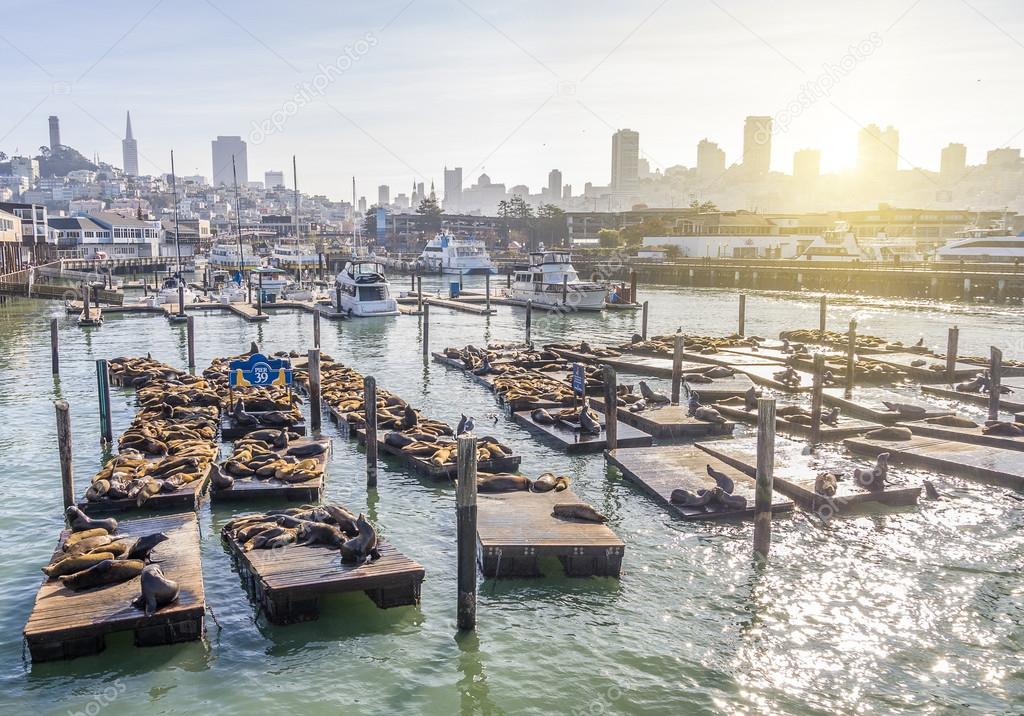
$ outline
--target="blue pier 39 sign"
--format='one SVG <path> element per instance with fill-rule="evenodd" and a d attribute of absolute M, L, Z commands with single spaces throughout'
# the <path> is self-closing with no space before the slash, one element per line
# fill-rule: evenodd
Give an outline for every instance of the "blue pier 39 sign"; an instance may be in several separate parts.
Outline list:
<path fill-rule="evenodd" d="M 293 371 L 289 360 L 273 358 L 257 353 L 242 360 L 237 360 L 229 363 L 229 384 L 233 387 L 260 386 L 291 386 L 293 379 Z"/>
<path fill-rule="evenodd" d="M 573 391 L 578 395 L 583 395 L 585 392 L 585 373 L 583 365 L 576 363 L 572 364 L 572 377 L 571 386 Z"/>

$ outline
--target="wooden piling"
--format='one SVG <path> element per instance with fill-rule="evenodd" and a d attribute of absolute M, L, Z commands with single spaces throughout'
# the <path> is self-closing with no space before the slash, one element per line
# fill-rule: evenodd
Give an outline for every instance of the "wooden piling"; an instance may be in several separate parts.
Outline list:
<path fill-rule="evenodd" d="M 485 307 L 489 315 L 491 308 L 491 298 L 490 281 L 491 275 L 489 271 L 485 276 Z"/>
<path fill-rule="evenodd" d="M 605 415 L 606 423 L 605 427 L 606 433 L 606 448 L 611 451 L 617 448 L 617 379 L 615 369 L 606 364 L 603 368 Z"/>
<path fill-rule="evenodd" d="M 313 434 L 319 434 L 321 430 L 322 413 L 321 394 L 320 348 L 315 348 L 308 351 L 308 363 L 307 367 L 308 373 L 310 416 L 310 428 Z"/>
<path fill-rule="evenodd" d="M 411 272 L 411 285 L 410 290 L 414 292 L 416 291 L 416 285 L 417 277 L 415 272 Z"/>
<path fill-rule="evenodd" d="M 648 301 L 644 301 L 642 305 L 642 329 L 641 334 L 644 341 L 646 341 L 648 336 L 648 327 L 649 305 Z"/>
<path fill-rule="evenodd" d="M 113 443 L 110 397 L 108 361 L 104 359 L 97 359 L 96 364 L 101 442 L 108 445 Z"/>
<path fill-rule="evenodd" d="M 258 274 L 258 285 L 257 308 L 257 315 L 263 315 L 263 276 L 262 272 Z"/>
<path fill-rule="evenodd" d="M 179 277 L 178 294 L 178 316 L 185 316 L 184 297 L 184 284 Z"/>
<path fill-rule="evenodd" d="M 525 330 L 525 342 L 528 346 L 531 342 L 532 304 L 532 300 L 527 300 L 526 305 Z"/>
<path fill-rule="evenodd" d="M 819 309 L 819 338 L 823 339 L 826 329 L 827 301 L 827 296 L 823 294 L 820 298 Z"/>
<path fill-rule="evenodd" d="M 1002 351 L 995 347 L 991 347 L 990 368 L 989 367 L 990 379 L 990 385 L 988 419 L 995 422 L 999 417 L 1001 385 L 1002 359 Z"/>
<path fill-rule="evenodd" d="M 190 315 L 186 319 L 187 348 L 188 366 L 189 369 L 193 369 L 196 367 L 195 358 L 195 339 L 194 316 Z"/>
<path fill-rule="evenodd" d="M 430 304 L 424 304 L 422 307 L 422 323 L 423 327 L 422 332 L 422 352 L 425 359 L 429 354 L 429 312 Z"/>
<path fill-rule="evenodd" d="M 567 306 L 568 284 L 568 276 L 563 274 L 562 285 L 562 303 L 563 307 Z"/>
<path fill-rule="evenodd" d="M 745 335 L 745 314 L 746 294 L 740 292 L 739 296 L 738 315 L 738 335 L 742 337 Z"/>
<path fill-rule="evenodd" d="M 417 307 L 420 312 L 422 312 L 424 307 L 423 301 L 422 278 L 423 277 L 417 276 L 416 279 Z"/>
<path fill-rule="evenodd" d="M 857 325 L 856 319 L 851 319 L 849 326 L 847 353 L 845 389 L 844 394 L 847 399 L 851 398 L 854 386 L 855 378 L 856 329 Z"/>
<path fill-rule="evenodd" d="M 633 303 L 637 303 L 637 295 L 638 279 L 636 269 L 630 271 L 630 299 Z"/>
<path fill-rule="evenodd" d="M 672 368 L 672 378 L 671 399 L 673 404 L 679 404 L 681 392 L 681 379 L 682 367 L 683 345 L 684 341 L 682 335 L 677 334 L 675 338 Z"/>
<path fill-rule="evenodd" d="M 813 362 L 813 377 L 811 411 L 811 442 L 812 446 L 819 444 L 821 433 L 821 414 L 823 402 L 823 389 L 824 355 L 820 353 L 814 355 Z"/>
<path fill-rule="evenodd" d="M 364 381 L 364 403 L 366 439 L 365 443 L 366 451 L 367 487 L 377 487 L 378 444 L 377 433 L 376 383 L 374 376 L 365 376 Z"/>
<path fill-rule="evenodd" d="M 957 326 L 948 329 L 946 357 L 946 374 L 947 382 L 953 385 L 956 381 L 956 364 L 958 356 L 958 348 L 959 330 Z"/>
<path fill-rule="evenodd" d="M 754 555 L 762 560 L 767 559 L 771 540 L 774 461 L 776 410 L 775 398 L 758 398 L 757 447 L 754 530 Z"/>
<path fill-rule="evenodd" d="M 321 329 L 320 322 L 321 318 L 319 309 L 313 312 L 313 333 L 314 347 L 318 349 L 320 348 L 321 334 Z"/>
<path fill-rule="evenodd" d="M 69 403 L 62 399 L 55 401 L 58 445 L 60 461 L 63 499 L 65 509 L 75 504 L 75 497 L 73 481 L 72 444 L 72 438 Z"/>
<path fill-rule="evenodd" d="M 459 630 L 474 630 L 476 622 L 477 563 L 477 451 L 476 440 L 473 436 L 459 436 L 458 441 L 458 474 L 456 492 L 457 532 L 457 581 L 458 585 L 457 622 Z"/>
<path fill-rule="evenodd" d="M 84 287 L 84 300 L 83 304 L 84 312 L 84 318 L 88 321 L 91 317 L 91 290 L 90 286 L 86 284 Z"/>
<path fill-rule="evenodd" d="M 340 313 L 342 312 L 341 295 L 341 290 L 340 286 L 336 286 L 335 291 L 335 308 L 336 312 Z"/>
<path fill-rule="evenodd" d="M 60 372 L 59 367 L 59 342 L 58 319 L 52 318 L 50 322 L 51 361 L 52 374 L 58 377 Z"/>

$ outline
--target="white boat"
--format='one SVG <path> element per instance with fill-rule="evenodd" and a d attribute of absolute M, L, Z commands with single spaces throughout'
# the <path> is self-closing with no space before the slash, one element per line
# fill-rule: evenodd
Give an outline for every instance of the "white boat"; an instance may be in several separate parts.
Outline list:
<path fill-rule="evenodd" d="M 224 285 L 217 297 L 217 301 L 223 304 L 236 303 L 245 303 L 248 299 L 248 292 L 241 284 L 233 280 L 229 280 Z"/>
<path fill-rule="evenodd" d="M 834 228 L 826 231 L 820 236 L 815 238 L 796 259 L 803 261 L 846 261 L 850 262 L 871 259 L 860 246 L 854 234 L 846 222 L 837 222 Z"/>
<path fill-rule="evenodd" d="M 319 292 L 315 293 L 311 285 L 304 285 L 300 283 L 290 282 L 281 293 L 282 299 L 290 301 L 300 301 L 307 302 L 319 297 Z"/>
<path fill-rule="evenodd" d="M 492 263 L 483 241 L 472 238 L 458 238 L 446 233 L 438 233 L 424 248 L 416 262 L 426 271 L 460 275 L 497 273 L 497 269 Z"/>
<path fill-rule="evenodd" d="M 533 305 L 551 307 L 566 307 L 571 310 L 601 310 L 604 306 L 607 291 L 601 284 L 581 281 L 571 262 L 570 252 L 554 250 L 530 254 L 530 263 L 528 267 L 516 269 L 512 285 L 508 292 L 510 299 L 520 302 L 532 301 Z"/>
<path fill-rule="evenodd" d="M 382 265 L 375 261 L 355 260 L 347 263 L 343 270 L 336 276 L 334 294 L 330 299 L 335 310 L 355 317 L 386 316 L 399 315 L 397 301 L 391 296 L 390 285 L 386 279 Z"/>
<path fill-rule="evenodd" d="M 270 262 L 275 266 L 295 271 L 317 269 L 320 264 L 320 256 L 313 245 L 300 242 L 283 240 L 274 244 Z"/>
<path fill-rule="evenodd" d="M 264 296 L 264 300 L 275 300 L 270 298 L 279 296 L 289 284 L 290 280 L 285 270 L 281 268 L 273 267 L 258 267 L 249 272 L 249 280 L 254 289 L 258 290 L 261 286 Z"/>
<path fill-rule="evenodd" d="M 971 227 L 954 235 L 954 239 L 936 250 L 935 256 L 938 261 L 952 261 L 1006 263 L 1024 262 L 1024 234 L 1012 235 L 1003 221 L 996 221 L 989 228 Z"/>
<path fill-rule="evenodd" d="M 178 304 L 179 300 L 179 287 L 181 287 L 181 295 L 185 304 L 195 303 L 198 300 L 196 295 L 181 278 L 171 277 L 164 280 L 159 291 L 156 295 L 155 305 Z"/>
<path fill-rule="evenodd" d="M 245 242 L 241 244 L 242 250 L 240 255 L 238 241 L 227 239 L 213 244 L 209 255 L 208 264 L 211 268 L 232 271 L 242 270 L 243 271 L 259 267 L 262 262 L 249 243 Z"/>

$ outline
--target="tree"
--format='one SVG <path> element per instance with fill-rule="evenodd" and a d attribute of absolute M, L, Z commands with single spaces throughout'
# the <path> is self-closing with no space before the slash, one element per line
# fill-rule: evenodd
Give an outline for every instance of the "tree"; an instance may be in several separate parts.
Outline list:
<path fill-rule="evenodd" d="M 50 156 L 51 151 L 49 147 L 45 145 L 39 147 L 40 156 L 45 158 Z"/>
<path fill-rule="evenodd" d="M 598 236 L 599 246 L 602 248 L 616 248 L 621 244 L 621 239 L 619 231 L 612 229 L 603 228 L 598 231 Z"/>
<path fill-rule="evenodd" d="M 426 227 L 431 230 L 438 231 L 441 227 L 441 217 L 443 210 L 434 196 L 423 198 L 415 211 L 426 218 Z"/>
<path fill-rule="evenodd" d="M 655 237 L 668 235 L 668 229 L 662 220 L 657 217 L 645 217 L 641 223 L 627 226 L 621 230 L 621 235 L 626 245 L 632 246 L 641 244 L 643 237 L 648 236 Z"/>
<path fill-rule="evenodd" d="M 544 219 L 560 219 L 565 216 L 565 211 L 559 207 L 553 204 L 548 203 L 540 206 L 537 210 L 537 217 Z"/>
<path fill-rule="evenodd" d="M 665 256 L 671 261 L 675 261 L 681 257 L 681 250 L 679 246 L 674 244 L 670 244 L 665 247 Z"/>
<path fill-rule="evenodd" d="M 532 207 L 519 195 L 514 195 L 509 202 L 509 208 L 511 215 L 515 218 L 524 219 L 528 219 L 534 216 Z"/>
<path fill-rule="evenodd" d="M 0 151 L 0 162 L 6 161 L 9 157 L 2 151 Z"/>
<path fill-rule="evenodd" d="M 718 211 L 718 208 L 715 203 L 710 201 L 700 202 L 696 199 L 692 199 L 688 207 L 695 210 L 699 213 L 714 213 Z"/>
<path fill-rule="evenodd" d="M 508 201 L 504 199 L 498 202 L 497 208 L 497 212 L 499 217 L 506 219 L 510 218 L 512 214 L 510 204 Z"/>

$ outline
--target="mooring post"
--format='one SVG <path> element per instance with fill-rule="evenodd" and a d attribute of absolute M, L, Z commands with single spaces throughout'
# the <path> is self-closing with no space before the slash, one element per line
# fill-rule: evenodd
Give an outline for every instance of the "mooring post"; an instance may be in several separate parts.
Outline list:
<path fill-rule="evenodd" d="M 182 316 L 185 314 L 184 305 L 184 285 L 183 281 L 179 277 L 178 294 L 179 301 L 178 304 L 178 316 Z"/>
<path fill-rule="evenodd" d="M 604 388 L 606 445 L 606 450 L 614 450 L 617 446 L 617 379 L 615 369 L 608 365 L 603 365 Z"/>
<path fill-rule="evenodd" d="M 638 280 L 637 271 L 634 269 L 630 271 L 630 300 L 634 303 L 638 303 L 637 296 Z"/>
<path fill-rule="evenodd" d="M 813 378 L 811 412 L 811 442 L 812 446 L 817 446 L 820 442 L 822 405 L 823 399 L 823 388 L 824 356 L 819 353 L 814 355 L 813 362 Z"/>
<path fill-rule="evenodd" d="M 258 276 L 258 290 L 257 303 L 258 315 L 263 315 L 263 273 L 261 272 Z"/>
<path fill-rule="evenodd" d="M 335 291 L 335 308 L 336 312 L 340 314 L 342 312 L 341 299 L 341 290 L 340 286 L 336 286 Z"/>
<path fill-rule="evenodd" d="M 956 364 L 958 357 L 958 346 L 959 330 L 956 325 L 948 330 L 946 357 L 946 377 L 948 383 L 953 384 L 956 382 Z"/>
<path fill-rule="evenodd" d="M 776 410 L 776 403 L 774 398 L 758 398 L 757 447 L 754 531 L 754 555 L 763 560 L 767 559 L 771 540 L 775 436 Z"/>
<path fill-rule="evenodd" d="M 91 288 L 86 284 L 84 287 L 84 317 L 87 321 L 90 320 L 91 314 Z"/>
<path fill-rule="evenodd" d="M 490 313 L 491 307 L 491 300 L 490 281 L 491 275 L 489 271 L 485 276 L 485 307 L 488 313 Z"/>
<path fill-rule="evenodd" d="M 742 337 L 745 335 L 745 314 L 746 294 L 740 292 L 739 296 L 738 317 L 738 335 Z"/>
<path fill-rule="evenodd" d="M 989 408 L 988 417 L 989 421 L 997 421 L 999 416 L 1001 385 L 1002 357 L 1002 351 L 995 347 L 991 347 L 990 368 L 989 367 L 990 377 Z"/>
<path fill-rule="evenodd" d="M 562 283 L 562 303 L 563 307 L 567 305 L 568 285 L 568 276 L 563 274 Z"/>
<path fill-rule="evenodd" d="M 849 326 L 846 367 L 845 396 L 848 400 L 852 395 L 855 377 L 856 328 L 857 324 L 856 319 L 851 319 Z"/>
<path fill-rule="evenodd" d="M 457 534 L 457 581 L 458 587 L 457 620 L 458 630 L 474 630 L 476 622 L 477 563 L 477 454 L 476 439 L 471 436 L 459 436 L 458 441 L 458 474 L 456 490 Z"/>
<path fill-rule="evenodd" d="M 532 318 L 532 300 L 527 300 L 526 305 L 525 328 L 525 342 L 528 346 L 531 342 Z"/>
<path fill-rule="evenodd" d="M 251 273 L 247 282 L 247 303 L 251 308 L 252 302 L 252 286 Z"/>
<path fill-rule="evenodd" d="M 419 311 L 422 312 L 424 307 L 423 301 L 422 282 L 422 277 L 417 276 L 416 278 L 417 288 L 416 286 L 417 300 L 417 306 Z"/>
<path fill-rule="evenodd" d="M 365 376 L 364 381 L 364 411 L 365 415 L 367 487 L 377 487 L 377 457 L 378 451 L 377 428 L 376 382 L 374 376 Z"/>
<path fill-rule="evenodd" d="M 672 376 L 671 399 L 673 404 L 679 404 L 681 391 L 682 356 L 683 354 L 683 336 L 677 334 L 675 337 L 672 368 Z"/>
<path fill-rule="evenodd" d="M 318 349 L 320 348 L 321 333 L 320 318 L 320 310 L 314 310 L 313 315 L 313 335 L 314 347 Z"/>
<path fill-rule="evenodd" d="M 55 401 L 58 444 L 61 472 L 63 500 L 65 509 L 75 504 L 75 499 L 73 481 L 72 446 L 72 437 L 69 404 L 65 399 Z"/>
<path fill-rule="evenodd" d="M 826 330 L 827 301 L 827 297 L 824 293 L 820 298 L 819 309 L 819 338 L 823 340 Z"/>
<path fill-rule="evenodd" d="M 417 277 L 415 271 L 414 271 L 412 272 L 411 273 L 411 285 L 410 290 L 414 292 L 416 291 L 416 283 Z"/>
<path fill-rule="evenodd" d="M 195 358 L 195 339 L 194 316 L 190 315 L 186 319 L 187 349 L 188 365 L 188 369 L 193 369 L 196 367 Z"/>
<path fill-rule="evenodd" d="M 320 348 L 315 348 L 308 351 L 308 364 L 307 368 L 309 384 L 309 396 L 311 423 L 311 429 L 314 434 L 319 434 L 321 430 L 322 413 L 321 394 Z"/>
<path fill-rule="evenodd" d="M 96 364 L 101 440 L 103 444 L 111 444 L 113 440 L 112 431 L 108 363 L 106 359 L 97 359 Z"/>
<path fill-rule="evenodd" d="M 422 337 L 422 351 L 425 359 L 429 354 L 429 310 L 430 304 L 424 304 L 422 307 L 422 320 L 423 324 Z"/>
<path fill-rule="evenodd" d="M 642 327 L 641 334 L 644 341 L 646 341 L 648 336 L 648 327 L 649 305 L 648 301 L 644 301 L 642 305 Z"/>
<path fill-rule="evenodd" d="M 50 321 L 51 362 L 53 376 L 59 375 L 59 342 L 58 319 L 53 317 Z"/>
<path fill-rule="evenodd" d="M 507 274 L 506 273 L 507 281 L 507 289 L 511 289 L 512 283 L 512 268 L 510 267 Z"/>

